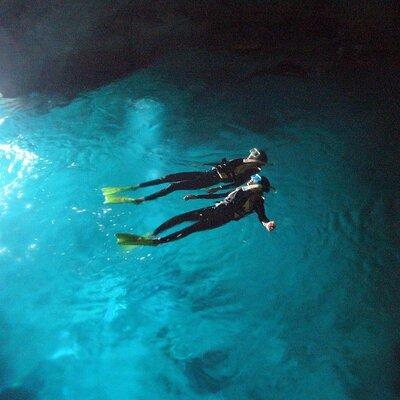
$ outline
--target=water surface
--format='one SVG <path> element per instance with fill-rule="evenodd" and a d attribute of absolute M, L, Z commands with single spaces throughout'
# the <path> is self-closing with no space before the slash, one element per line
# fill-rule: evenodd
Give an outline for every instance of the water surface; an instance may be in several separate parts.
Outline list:
<path fill-rule="evenodd" d="M 358 400 L 395 399 L 398 386 L 398 284 L 398 182 L 396 178 L 396 139 L 397 110 L 390 81 L 345 84 L 318 77 L 306 81 L 287 77 L 261 77 L 238 84 L 234 80 L 250 70 L 236 61 L 226 71 L 227 55 L 196 54 L 196 68 L 190 61 L 193 55 L 169 60 L 69 102 L 38 98 L 2 101 L 0 118 L 0 265 L 0 389 L 28 390 L 40 399 L 132 400 L 177 399 L 295 399 Z M 172 215 L 209 204 L 207 200 L 183 202 L 184 191 L 141 205 L 103 205 L 100 187 L 141 182 L 172 172 L 203 169 L 198 163 L 245 155 L 251 147 L 265 148 L 272 163 L 264 171 L 278 191 L 266 197 L 267 216 L 277 221 L 277 230 L 269 234 L 253 215 L 213 231 L 199 233 L 168 245 L 125 252 L 115 244 L 115 232 L 147 233 Z"/>

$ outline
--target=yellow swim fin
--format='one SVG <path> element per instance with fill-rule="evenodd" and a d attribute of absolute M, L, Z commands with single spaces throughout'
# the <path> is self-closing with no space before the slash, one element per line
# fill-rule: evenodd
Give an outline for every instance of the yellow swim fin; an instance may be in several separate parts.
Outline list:
<path fill-rule="evenodd" d="M 144 245 L 145 246 L 154 246 L 158 244 L 156 239 L 148 236 L 150 235 L 142 236 L 125 233 L 117 233 L 116 235 L 117 239 L 117 243 L 121 245 L 136 246 Z"/>
<path fill-rule="evenodd" d="M 138 186 L 140 185 L 131 185 L 129 186 L 111 187 L 105 187 L 101 189 L 104 196 L 105 195 L 109 195 L 118 193 L 131 190 L 135 190 L 140 187 Z"/>
<path fill-rule="evenodd" d="M 111 195 L 105 195 L 104 198 L 105 196 L 104 204 L 115 204 L 132 203 L 136 204 L 137 203 L 136 199 L 128 197 L 124 197 Z"/>

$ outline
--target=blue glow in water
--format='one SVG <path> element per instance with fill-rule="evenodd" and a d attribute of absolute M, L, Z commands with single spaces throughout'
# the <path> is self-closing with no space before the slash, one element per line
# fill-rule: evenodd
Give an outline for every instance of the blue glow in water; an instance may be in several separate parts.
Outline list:
<path fill-rule="evenodd" d="M 386 121 L 374 104 L 382 97 L 353 94 L 329 82 L 303 82 L 293 78 L 265 77 L 233 87 L 205 79 L 203 70 L 185 73 L 185 62 L 179 72 L 174 65 L 164 64 L 41 113 L 4 102 L 0 114 L 0 217 L 0 390 L 12 387 L 38 394 L 39 399 L 239 399 L 394 399 L 396 390 L 396 350 L 398 342 L 398 272 L 394 212 L 399 205 L 394 195 L 395 149 L 391 127 L 390 99 L 386 99 Z M 267 215 L 277 221 L 277 230 L 269 234 L 259 223 L 255 215 L 215 230 L 200 233 L 167 245 L 125 251 L 115 244 L 115 232 L 147 233 L 172 215 L 209 204 L 207 200 L 183 202 L 184 191 L 141 205 L 102 205 L 101 187 L 136 183 L 172 172 L 203 169 L 198 163 L 243 156 L 253 147 L 266 149 L 273 164 L 264 171 L 278 191 L 266 196 Z M 148 188 L 139 194 L 152 192 L 155 188 Z"/>

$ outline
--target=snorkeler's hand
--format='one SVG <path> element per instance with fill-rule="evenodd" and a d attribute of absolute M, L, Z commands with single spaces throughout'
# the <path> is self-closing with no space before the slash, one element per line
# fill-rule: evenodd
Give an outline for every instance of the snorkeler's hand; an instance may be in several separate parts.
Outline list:
<path fill-rule="evenodd" d="M 188 200 L 196 199 L 197 197 L 197 196 L 193 194 L 190 194 L 186 195 L 182 198 L 187 201 Z"/>
<path fill-rule="evenodd" d="M 220 188 L 218 188 L 211 188 L 206 191 L 210 194 L 216 193 L 219 189 Z"/>
<path fill-rule="evenodd" d="M 275 229 L 276 228 L 276 224 L 275 221 L 270 221 L 268 222 L 263 222 L 264 227 L 269 231 L 271 231 Z"/>

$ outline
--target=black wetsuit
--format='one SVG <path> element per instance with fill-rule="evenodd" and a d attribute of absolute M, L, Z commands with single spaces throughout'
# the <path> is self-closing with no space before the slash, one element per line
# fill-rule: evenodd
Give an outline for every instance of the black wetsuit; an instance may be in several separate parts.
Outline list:
<path fill-rule="evenodd" d="M 171 183 L 168 187 L 148 196 L 144 197 L 144 200 L 152 200 L 170 193 L 177 190 L 199 189 L 212 186 L 221 183 L 228 183 L 220 187 L 221 189 L 239 186 L 245 183 L 253 174 L 257 173 L 261 170 L 260 165 L 257 161 L 244 163 L 243 159 L 238 159 L 228 160 L 224 159 L 219 163 L 215 165 L 210 171 L 200 172 L 185 172 L 167 175 L 167 176 L 140 184 L 139 187 L 146 187 L 166 183 Z"/>
<path fill-rule="evenodd" d="M 174 226 L 187 221 L 196 221 L 195 223 L 183 229 L 162 238 L 154 239 L 160 244 L 180 239 L 193 233 L 199 231 L 217 228 L 233 220 L 238 220 L 251 213 L 256 212 L 261 222 L 269 222 L 264 210 L 264 199 L 259 191 L 249 190 L 245 190 L 247 187 L 240 187 L 229 193 L 200 195 L 196 198 L 217 198 L 226 197 L 222 201 L 217 203 L 213 206 L 199 209 L 175 216 L 161 225 L 154 231 L 154 236 Z"/>

